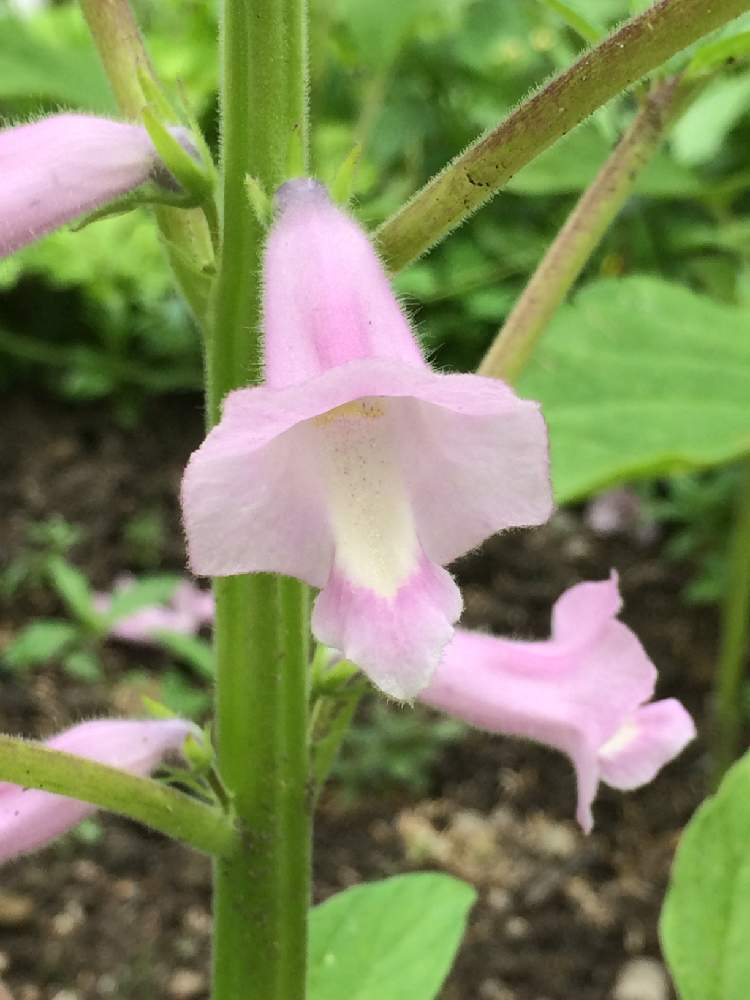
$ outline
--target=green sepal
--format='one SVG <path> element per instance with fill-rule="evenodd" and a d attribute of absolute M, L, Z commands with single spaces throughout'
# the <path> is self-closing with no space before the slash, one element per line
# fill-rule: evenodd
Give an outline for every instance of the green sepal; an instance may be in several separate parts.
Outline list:
<path fill-rule="evenodd" d="M 115 199 L 106 205 L 84 216 L 70 227 L 72 231 L 77 232 L 98 221 L 125 214 L 141 206 L 165 205 L 184 209 L 197 207 L 201 202 L 195 197 L 184 192 L 170 192 L 151 181 L 140 188 Z"/>
<path fill-rule="evenodd" d="M 344 206 L 348 205 L 352 198 L 356 173 L 362 152 L 362 145 L 357 142 L 352 148 L 340 165 L 331 184 L 331 194 L 335 202 Z"/>
<path fill-rule="evenodd" d="M 193 734 L 188 735 L 182 748 L 182 751 L 189 765 L 191 771 L 204 776 L 212 767 L 214 762 L 214 753 L 211 744 L 198 739 Z"/>
<path fill-rule="evenodd" d="M 151 717 L 158 720 L 165 720 L 177 718 L 177 714 L 161 702 L 146 695 L 142 695 L 141 699 L 145 712 Z"/>
<path fill-rule="evenodd" d="M 265 230 L 270 226 L 273 216 L 273 204 L 271 199 L 259 180 L 255 177 L 250 175 L 246 175 L 245 180 L 245 186 L 248 199 L 251 207 L 258 223 Z"/>
<path fill-rule="evenodd" d="M 172 133 L 158 116 L 152 106 L 146 106 L 143 110 L 143 123 L 163 164 L 187 193 L 195 198 L 197 203 L 202 203 L 213 196 L 214 184 L 213 169 L 207 170 L 203 164 L 199 164 Z"/>
<path fill-rule="evenodd" d="M 154 108 L 163 120 L 172 120 L 175 116 L 174 110 L 155 78 L 140 62 L 137 67 L 137 79 L 144 96 L 146 104 Z"/>

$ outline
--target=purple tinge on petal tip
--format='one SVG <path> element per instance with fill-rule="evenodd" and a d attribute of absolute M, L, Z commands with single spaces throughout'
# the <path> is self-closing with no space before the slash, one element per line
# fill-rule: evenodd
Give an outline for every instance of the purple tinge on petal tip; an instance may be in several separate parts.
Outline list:
<path fill-rule="evenodd" d="M 327 187 L 321 182 L 309 177 L 302 177 L 287 181 L 278 188 L 274 196 L 274 205 L 279 214 L 293 205 L 318 200 L 330 201 L 330 197 Z"/>

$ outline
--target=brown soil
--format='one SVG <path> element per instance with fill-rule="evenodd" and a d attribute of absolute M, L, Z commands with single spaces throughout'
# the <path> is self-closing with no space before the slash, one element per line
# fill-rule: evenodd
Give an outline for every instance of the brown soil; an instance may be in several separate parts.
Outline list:
<path fill-rule="evenodd" d="M 700 739 L 650 786 L 629 796 L 603 790 L 596 807 L 597 829 L 585 839 L 573 823 L 574 794 L 571 770 L 562 758 L 541 748 L 475 733 L 443 752 L 430 777 L 429 795 L 419 798 L 398 790 L 346 804 L 334 787 L 324 798 L 316 828 L 316 898 L 322 899 L 343 886 L 417 868 L 442 868 L 475 883 L 480 893 L 465 943 L 442 994 L 443 1000 L 601 1000 L 610 996 L 623 967 L 636 956 L 658 956 L 657 915 L 677 837 L 705 790 L 704 747 Z M 210 928 L 209 866 L 207 860 L 117 817 L 101 817 L 104 836 L 89 845 L 73 834 L 40 854 L 6 866 L 0 886 L 0 973 L 19 1000 L 92 1000 L 96 997 L 206 999 Z M 182 549 L 175 499 L 181 466 L 201 435 L 201 410 L 194 398 L 163 400 L 146 412 L 138 431 L 117 429 L 102 409 L 71 410 L 45 400 L 14 398 L 5 403 L 0 421 L 3 450 L 0 471 L 0 549 L 5 564 L 22 550 L 26 525 L 58 512 L 88 532 L 72 556 L 97 586 L 106 587 L 133 559 L 122 526 L 142 510 L 158 511 L 167 527 L 159 556 L 160 568 L 181 569 Z M 716 628 L 712 613 L 685 608 L 678 599 L 684 576 L 659 556 L 658 545 L 640 547 L 631 539 L 602 540 L 583 529 L 576 512 L 562 512 L 544 529 L 498 537 L 455 567 L 467 597 L 465 622 L 523 636 L 545 636 L 551 603 L 564 588 L 583 578 L 602 578 L 614 565 L 620 572 L 626 607 L 624 618 L 635 629 L 661 671 L 660 694 L 681 697 L 701 724 L 705 720 Z M 1 673 L 0 729 L 42 736 L 82 717 L 124 709 L 123 678 L 129 669 L 160 670 L 160 656 L 114 647 L 106 651 L 106 683 L 76 683 L 52 665 L 23 680 Z M 48 591 L 37 587 L 0 607 L 0 650 L 19 626 L 38 616 L 62 612 Z"/>

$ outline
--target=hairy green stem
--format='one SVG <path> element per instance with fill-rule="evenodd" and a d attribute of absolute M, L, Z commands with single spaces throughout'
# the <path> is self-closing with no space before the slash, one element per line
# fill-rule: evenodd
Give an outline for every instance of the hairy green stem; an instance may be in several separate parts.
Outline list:
<path fill-rule="evenodd" d="M 503 122 L 475 142 L 429 182 L 376 232 L 376 236 L 383 259 L 391 270 L 396 272 L 434 245 L 490 199 L 521 168 L 601 106 L 693 42 L 750 9 L 750 0 L 661 0 L 638 17 L 634 17 L 518 107 Z"/>
<path fill-rule="evenodd" d="M 480 365 L 478 373 L 514 382 L 527 362 L 552 316 L 562 302 L 631 192 L 641 172 L 660 145 L 667 127 L 684 105 L 687 93 L 678 78 L 672 78 L 656 86 L 647 97 L 631 125 L 580 199 L 544 256 Z"/>
<path fill-rule="evenodd" d="M 309 897 L 310 812 L 307 797 L 308 763 L 307 727 L 308 599 L 306 588 L 298 582 L 260 574 L 216 580 L 217 744 L 221 777 L 233 797 L 243 836 L 237 850 L 216 863 L 213 974 L 213 1000 L 303 1000 L 305 995 L 306 926 Z M 222 243 L 208 346 L 207 410 L 210 424 L 219 418 L 222 399 L 232 389 L 257 380 L 260 367 L 260 276 L 263 233 L 246 197 L 245 178 L 250 174 L 270 193 L 287 178 L 291 164 L 302 170 L 307 156 L 306 87 L 306 9 L 304 0 L 224 0 L 222 16 Z"/>
<path fill-rule="evenodd" d="M 81 800 L 141 822 L 158 831 L 207 853 L 220 855 L 231 851 L 237 839 L 237 832 L 230 819 L 218 809 L 204 804 L 194 798 L 151 779 L 136 776 L 103 764 L 16 737 L 0 735 L 0 772 L 4 781 Z"/>
<path fill-rule="evenodd" d="M 734 525 L 728 553 L 728 571 L 722 614 L 721 638 L 715 711 L 714 750 L 714 779 L 717 786 L 725 772 L 738 755 L 745 711 L 743 692 L 750 641 L 750 459 L 745 459 L 741 469 L 741 480 L 737 499 Z"/>
<path fill-rule="evenodd" d="M 124 116 L 134 121 L 140 121 L 147 101 L 140 82 L 142 76 L 150 77 L 158 89 L 158 83 L 135 18 L 127 0 L 79 0 L 85 18 L 89 27 L 120 110 Z M 214 256 L 209 225 L 202 210 L 154 206 L 154 212 L 176 280 L 197 321 L 202 325 L 206 324 Z"/>

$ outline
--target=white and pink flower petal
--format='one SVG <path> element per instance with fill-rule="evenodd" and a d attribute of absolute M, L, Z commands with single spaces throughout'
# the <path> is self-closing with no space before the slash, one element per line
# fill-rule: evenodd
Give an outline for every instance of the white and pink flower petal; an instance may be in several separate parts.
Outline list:
<path fill-rule="evenodd" d="M 576 770 L 578 795 L 577 820 L 587 833 L 593 824 L 591 808 L 600 779 L 619 788 L 633 788 L 651 780 L 660 768 L 682 750 L 695 733 L 691 719 L 677 701 L 646 703 L 654 691 L 656 670 L 633 632 L 613 617 L 621 604 L 613 579 L 602 584 L 580 585 L 567 592 L 557 604 L 556 633 L 550 640 L 538 642 L 514 641 L 457 629 L 430 684 L 418 695 L 422 701 L 488 731 L 523 737 L 555 747 L 569 756 Z M 579 617 L 579 641 L 572 640 L 573 619 L 568 617 L 575 609 Z"/>
<path fill-rule="evenodd" d="M 650 782 L 664 765 L 678 754 L 696 735 L 695 724 L 680 702 L 674 699 L 666 699 L 641 706 L 599 750 L 598 759 L 602 779 L 611 786 L 623 790 L 629 790 Z"/>
<path fill-rule="evenodd" d="M 199 574 L 222 575 L 269 570 L 294 575 L 322 589 L 312 623 L 317 637 L 356 661 L 389 693 L 407 699 L 428 681 L 461 607 L 452 581 L 439 568 L 503 528 L 543 523 L 552 511 L 546 430 L 537 404 L 521 400 L 501 382 L 467 375 L 442 375 L 429 369 L 369 240 L 355 222 L 333 204 L 320 184 L 307 179 L 286 183 L 277 196 L 279 212 L 268 239 L 264 271 L 265 386 L 230 393 L 220 422 L 189 461 L 183 484 L 182 501 L 191 566 Z M 367 602 L 380 609 L 370 622 L 382 629 L 381 642 L 367 623 Z"/>
<path fill-rule="evenodd" d="M 444 648 L 453 634 L 453 624 L 460 614 L 462 606 L 460 593 L 448 572 L 422 557 L 413 574 L 390 596 L 356 585 L 336 568 L 327 585 L 318 596 L 313 611 L 313 630 L 319 641 L 340 651 L 362 669 L 382 691 L 399 700 L 410 701 L 425 687 L 440 661 Z"/>

